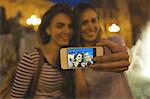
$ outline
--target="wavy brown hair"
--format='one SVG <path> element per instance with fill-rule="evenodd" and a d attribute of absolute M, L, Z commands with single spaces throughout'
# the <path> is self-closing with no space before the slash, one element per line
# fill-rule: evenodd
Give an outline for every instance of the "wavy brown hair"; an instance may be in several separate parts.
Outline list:
<path fill-rule="evenodd" d="M 51 39 L 51 35 L 49 35 L 46 31 L 46 30 L 51 24 L 52 19 L 58 14 L 61 13 L 63 13 L 69 16 L 70 16 L 70 17 L 72 21 L 72 25 L 73 23 L 73 12 L 71 8 L 71 7 L 66 4 L 57 4 L 51 7 L 51 8 L 47 10 L 47 13 L 46 11 L 44 15 L 43 15 L 41 24 L 39 25 L 38 32 L 38 42 L 41 44 L 47 44 Z"/>

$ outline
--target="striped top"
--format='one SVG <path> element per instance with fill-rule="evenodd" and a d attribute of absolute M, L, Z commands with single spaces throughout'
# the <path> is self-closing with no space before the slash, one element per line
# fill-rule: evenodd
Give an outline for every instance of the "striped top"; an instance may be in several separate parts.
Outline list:
<path fill-rule="evenodd" d="M 40 55 L 37 49 L 34 48 L 26 52 L 24 55 L 21 59 L 19 65 L 17 69 L 15 78 L 11 92 L 11 97 L 12 99 L 21 98 L 26 94 L 27 90 L 28 89 L 33 76 L 36 69 L 39 64 L 40 59 Z M 53 98 L 64 97 L 64 93 L 62 91 L 64 87 L 64 79 L 60 70 L 49 65 L 47 61 L 44 61 L 39 78 L 37 85 L 37 89 L 34 97 L 37 99 L 40 98 Z"/>

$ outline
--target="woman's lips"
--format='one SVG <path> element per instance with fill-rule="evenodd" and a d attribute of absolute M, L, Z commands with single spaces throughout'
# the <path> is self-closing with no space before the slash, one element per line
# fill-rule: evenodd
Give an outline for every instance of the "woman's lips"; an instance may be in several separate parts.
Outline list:
<path fill-rule="evenodd" d="M 62 35 L 62 38 L 65 40 L 69 40 L 69 35 Z"/>

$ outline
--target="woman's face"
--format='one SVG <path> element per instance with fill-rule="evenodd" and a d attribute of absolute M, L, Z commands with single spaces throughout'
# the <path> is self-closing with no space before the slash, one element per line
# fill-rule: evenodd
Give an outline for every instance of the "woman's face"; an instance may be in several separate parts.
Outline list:
<path fill-rule="evenodd" d="M 53 19 L 51 21 L 50 25 L 47 29 L 47 32 L 50 36 L 51 34 L 51 41 L 49 42 L 52 42 L 60 46 L 63 46 L 68 45 L 70 40 L 72 36 L 73 30 L 71 24 L 72 26 L 72 21 L 69 15 L 62 13 L 60 13 L 53 17 Z"/>
<path fill-rule="evenodd" d="M 87 61 L 91 61 L 91 59 L 89 53 L 85 53 L 84 55 L 84 59 Z"/>
<path fill-rule="evenodd" d="M 98 35 L 100 30 L 100 27 L 98 18 L 97 14 L 94 10 L 90 9 L 89 9 L 85 10 L 85 12 L 81 15 L 80 22 L 80 33 L 82 33 L 82 39 L 87 42 L 91 43 L 95 41 L 96 41 Z"/>
<path fill-rule="evenodd" d="M 82 58 L 83 58 L 82 54 L 79 53 L 76 57 L 76 61 L 81 62 L 82 62 Z"/>

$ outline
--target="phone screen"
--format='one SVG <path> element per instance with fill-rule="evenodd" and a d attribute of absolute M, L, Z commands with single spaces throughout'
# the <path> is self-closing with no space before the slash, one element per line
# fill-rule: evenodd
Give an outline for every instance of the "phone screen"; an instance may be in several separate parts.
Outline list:
<path fill-rule="evenodd" d="M 94 63 L 93 60 L 92 62 L 93 57 L 97 56 L 95 55 L 96 53 L 96 48 L 69 48 L 68 51 L 68 68 L 84 67 L 90 67 L 88 66 Z"/>

